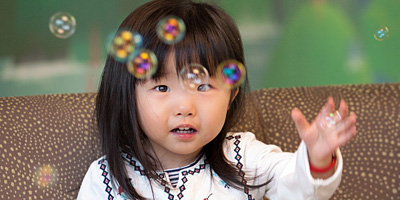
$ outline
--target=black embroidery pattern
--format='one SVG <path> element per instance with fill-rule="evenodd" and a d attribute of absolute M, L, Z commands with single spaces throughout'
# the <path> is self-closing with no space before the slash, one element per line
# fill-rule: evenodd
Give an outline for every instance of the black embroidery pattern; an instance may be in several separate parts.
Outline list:
<path fill-rule="evenodd" d="M 194 170 L 187 170 L 181 171 L 182 176 L 183 175 L 182 179 L 181 179 L 183 183 L 179 188 L 180 192 L 177 196 L 180 200 L 181 199 L 184 197 L 183 193 L 186 189 L 185 184 L 188 180 L 187 177 L 189 175 L 193 175 L 197 173 L 199 173 L 207 167 L 205 166 L 209 163 L 208 162 L 207 160 L 204 160 L 204 163 L 199 165 L 199 168 L 194 168 Z"/>
<path fill-rule="evenodd" d="M 141 174 L 139 175 L 145 176 L 146 174 L 145 170 L 143 169 L 138 165 L 136 160 L 134 160 L 132 156 L 128 154 L 126 154 L 124 158 L 134 169 L 134 170 L 139 172 Z M 171 189 L 167 186 L 166 185 L 167 182 L 164 180 L 165 176 L 165 173 L 161 173 L 160 172 L 159 177 L 163 179 L 162 182 L 161 180 L 161 185 L 164 186 L 164 192 L 168 194 L 168 198 L 169 200 L 173 200 L 174 199 L 174 195 L 170 193 Z"/>
<path fill-rule="evenodd" d="M 111 179 L 107 178 L 108 172 L 106 170 L 107 166 L 104 163 L 105 159 L 101 159 L 98 163 L 100 166 L 101 171 L 102 169 L 102 174 L 101 174 L 104 178 L 103 182 L 106 186 L 105 192 L 106 191 L 108 194 L 108 198 L 106 199 L 110 200 L 113 200 L 114 198 L 115 197 L 111 195 L 112 189 L 109 184 L 110 184 L 110 180 Z"/>
<path fill-rule="evenodd" d="M 146 174 L 145 170 L 141 169 L 141 167 L 137 165 L 137 163 L 130 154 L 126 154 L 124 158 L 125 158 L 125 159 L 129 164 L 133 166 L 134 170 L 139 172 L 142 176 L 146 175 Z"/>
<path fill-rule="evenodd" d="M 173 200 L 174 198 L 174 194 L 173 196 L 170 192 L 170 188 L 167 186 L 166 185 L 167 182 L 164 180 L 165 176 L 165 173 L 161 173 L 160 175 L 159 173 L 159 177 L 162 179 L 161 184 L 163 187 L 164 185 L 164 192 L 168 194 L 168 198 L 169 200 Z"/>
<path fill-rule="evenodd" d="M 242 172 L 243 164 L 241 163 L 241 159 L 242 157 L 239 152 L 240 152 L 241 148 L 239 147 L 240 141 L 241 136 L 240 135 L 234 136 L 231 135 L 225 138 L 228 140 L 236 139 L 235 140 L 233 144 L 235 145 L 234 152 L 236 153 L 235 157 L 234 157 L 237 162 L 236 166 L 239 170 L 239 175 L 241 178 L 241 182 L 244 184 L 248 183 L 247 182 L 245 179 L 245 174 L 243 170 Z M 244 193 L 248 196 L 248 200 L 254 200 L 251 195 L 248 187 L 245 186 L 244 189 Z"/>

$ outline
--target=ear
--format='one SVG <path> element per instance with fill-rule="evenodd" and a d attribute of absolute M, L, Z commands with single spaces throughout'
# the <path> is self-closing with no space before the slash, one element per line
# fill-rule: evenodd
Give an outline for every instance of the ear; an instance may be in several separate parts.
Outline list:
<path fill-rule="evenodd" d="M 239 91 L 239 88 L 236 88 L 234 92 L 234 94 L 232 98 L 231 97 L 231 102 L 229 103 L 232 103 L 234 99 L 235 99 Z"/>
<path fill-rule="evenodd" d="M 236 97 L 239 91 L 239 88 L 236 88 L 235 91 L 232 91 L 230 101 L 228 107 L 228 111 L 230 107 L 230 106 Z"/>

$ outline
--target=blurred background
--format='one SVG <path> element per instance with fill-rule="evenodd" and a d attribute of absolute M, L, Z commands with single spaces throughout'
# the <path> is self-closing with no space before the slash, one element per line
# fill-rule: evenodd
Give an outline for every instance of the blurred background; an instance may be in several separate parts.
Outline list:
<path fill-rule="evenodd" d="M 221 6 L 236 20 L 242 35 L 249 78 L 252 90 L 263 88 L 325 85 L 394 82 L 400 82 L 400 55 L 398 54 L 400 45 L 400 0 L 394 0 L 213 0 L 207 0 Z M 115 32 L 122 20 L 134 9 L 147 1 L 143 0 L 75 0 L 59 1 L 37 0 L 0 0 L 0 97 L 60 93 L 96 92 L 107 52 L 107 45 L 110 35 Z M 76 18 L 76 31 L 72 36 L 62 39 L 54 36 L 49 30 L 49 21 L 51 16 L 59 11 L 68 12 Z"/>

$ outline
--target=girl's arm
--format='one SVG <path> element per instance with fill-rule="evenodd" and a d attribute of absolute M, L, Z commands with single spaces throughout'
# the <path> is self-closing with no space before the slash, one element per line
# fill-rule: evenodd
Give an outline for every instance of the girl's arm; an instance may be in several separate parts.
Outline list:
<path fill-rule="evenodd" d="M 306 144 L 310 164 L 315 169 L 326 169 L 324 170 L 311 170 L 312 177 L 325 179 L 331 176 L 334 173 L 335 167 L 328 167 L 335 162 L 332 156 L 338 148 L 344 145 L 354 137 L 356 133 L 356 115 L 352 112 L 348 115 L 348 108 L 344 100 L 341 100 L 338 112 L 341 117 L 340 121 L 335 125 L 329 128 L 323 127 L 321 124 L 330 113 L 334 113 L 334 102 L 332 97 L 329 97 L 327 102 L 319 113 L 314 121 L 310 124 L 300 110 L 296 108 L 292 110 L 292 118 L 295 123 L 301 138 Z"/>
<path fill-rule="evenodd" d="M 343 161 L 339 148 L 335 152 L 337 158 L 337 162 L 334 173 L 326 179 L 314 178 L 311 173 L 309 165 L 309 157 L 307 152 L 307 148 L 303 140 L 295 153 L 284 152 L 278 147 L 274 145 L 268 145 L 256 139 L 254 134 L 247 132 L 244 133 L 235 133 L 227 138 L 234 138 L 227 141 L 226 146 L 227 158 L 236 165 L 240 163 L 246 173 L 250 185 L 258 185 L 270 181 L 266 186 L 259 188 L 251 193 L 256 199 L 260 199 L 265 195 L 268 199 L 275 200 L 290 200 L 294 199 L 298 200 L 307 199 L 329 199 L 331 195 L 335 192 L 340 183 L 343 166 Z M 254 180 L 250 177 L 256 177 Z"/>

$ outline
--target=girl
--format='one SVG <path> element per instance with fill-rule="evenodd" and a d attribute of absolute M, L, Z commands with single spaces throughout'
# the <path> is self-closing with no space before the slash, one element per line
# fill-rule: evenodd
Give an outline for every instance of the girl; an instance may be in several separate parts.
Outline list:
<path fill-rule="evenodd" d="M 143 36 L 143 47 L 154 52 L 159 64 L 157 71 L 151 78 L 137 79 L 129 73 L 125 63 L 119 62 L 109 55 L 107 59 L 96 101 L 96 117 L 105 156 L 92 163 L 82 183 L 78 199 L 257 199 L 261 199 L 265 196 L 270 199 L 328 199 L 339 185 L 343 164 L 339 148 L 356 134 L 354 113 L 348 114 L 346 103 L 342 101 L 338 111 L 342 117 L 339 125 L 331 129 L 322 129 L 319 123 L 325 114 L 333 112 L 334 103 L 331 97 L 313 123 L 309 124 L 302 113 L 297 109 L 292 110 L 292 116 L 302 141 L 296 153 L 283 153 L 278 147 L 257 141 L 251 132 L 235 133 L 228 132 L 239 117 L 247 88 L 247 79 L 239 88 L 229 89 L 219 84 L 216 77 L 217 64 L 232 58 L 244 64 L 244 57 L 240 34 L 233 20 L 221 8 L 205 3 L 196 3 L 189 0 L 156 0 L 147 3 L 136 9 L 122 22 L 120 29 L 136 31 Z M 186 34 L 182 41 L 171 45 L 163 43 L 157 36 L 156 27 L 159 21 L 170 14 L 183 20 L 186 25 Z M 190 92 L 181 87 L 178 76 L 181 69 L 191 63 L 199 63 L 206 67 L 211 76 L 209 84 L 203 84 L 197 87 L 195 92 Z"/>

